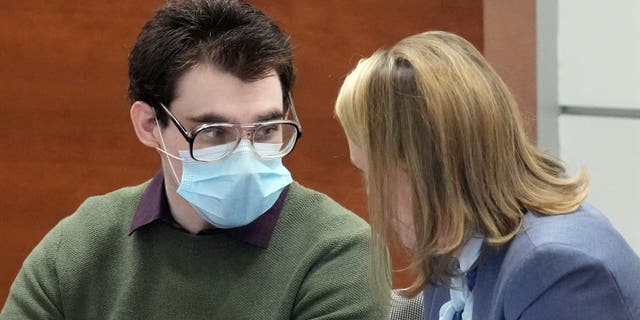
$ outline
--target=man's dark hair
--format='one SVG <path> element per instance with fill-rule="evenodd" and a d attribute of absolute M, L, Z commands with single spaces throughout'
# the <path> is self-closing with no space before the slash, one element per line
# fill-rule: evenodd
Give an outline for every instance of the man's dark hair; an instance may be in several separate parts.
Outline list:
<path fill-rule="evenodd" d="M 275 22 L 258 9 L 240 0 L 187 0 L 183 1 L 171 1 L 157 11 L 142 29 L 129 56 L 129 85 L 128 94 L 131 101 L 143 101 L 158 110 L 160 103 L 168 107 L 175 96 L 176 83 L 181 76 L 192 67 L 200 63 L 209 63 L 245 81 L 253 81 L 265 78 L 270 72 L 275 71 L 279 77 L 282 88 L 283 101 L 286 109 L 291 103 L 289 95 L 295 77 L 292 54 L 288 39 L 282 32 Z M 163 112 L 156 112 L 158 120 L 164 127 L 167 123 L 167 115 Z"/>

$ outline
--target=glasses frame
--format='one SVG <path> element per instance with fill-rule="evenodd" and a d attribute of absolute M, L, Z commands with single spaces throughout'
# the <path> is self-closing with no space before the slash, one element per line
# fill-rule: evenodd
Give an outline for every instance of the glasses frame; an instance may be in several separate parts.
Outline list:
<path fill-rule="evenodd" d="M 163 103 L 160 103 L 161 108 L 163 109 L 188 143 L 190 155 L 193 160 L 201 162 L 209 162 L 221 160 L 233 153 L 243 138 L 243 131 L 247 131 L 252 151 L 261 158 L 266 160 L 279 159 L 289 154 L 294 149 L 297 142 L 302 136 L 302 127 L 296 112 L 293 101 L 290 96 L 291 105 L 287 111 L 292 113 L 293 120 L 273 120 L 261 122 L 243 124 L 221 123 L 209 123 L 198 125 L 193 131 L 189 132 Z M 234 146 L 220 158 L 209 160 L 200 160 L 195 158 L 193 152 L 193 145 L 197 134 L 204 130 L 216 126 L 234 127 L 240 132 Z M 256 150 L 254 146 L 254 133 L 257 128 L 274 124 L 292 124 L 296 129 L 296 137 L 293 144 L 287 152 L 282 155 L 269 157 L 261 156 Z"/>

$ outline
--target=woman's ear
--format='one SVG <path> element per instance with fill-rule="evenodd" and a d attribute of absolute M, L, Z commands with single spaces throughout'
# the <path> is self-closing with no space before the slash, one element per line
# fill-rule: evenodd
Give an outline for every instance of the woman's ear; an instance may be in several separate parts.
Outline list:
<path fill-rule="evenodd" d="M 149 105 L 144 102 L 136 101 L 133 104 L 130 110 L 130 117 L 136 134 L 140 142 L 145 145 L 152 148 L 160 147 L 159 140 L 157 136 L 160 132 L 155 130 L 157 126 L 154 109 Z"/>

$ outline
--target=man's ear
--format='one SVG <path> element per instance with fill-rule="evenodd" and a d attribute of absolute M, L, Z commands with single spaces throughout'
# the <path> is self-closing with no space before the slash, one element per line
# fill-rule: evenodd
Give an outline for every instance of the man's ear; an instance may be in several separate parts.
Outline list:
<path fill-rule="evenodd" d="M 130 117 L 136 134 L 141 143 L 152 148 L 160 147 L 158 142 L 160 138 L 156 135 L 160 134 L 159 130 L 156 130 L 157 124 L 155 117 L 155 112 L 152 107 L 144 102 L 136 101 L 133 104 L 130 110 Z"/>

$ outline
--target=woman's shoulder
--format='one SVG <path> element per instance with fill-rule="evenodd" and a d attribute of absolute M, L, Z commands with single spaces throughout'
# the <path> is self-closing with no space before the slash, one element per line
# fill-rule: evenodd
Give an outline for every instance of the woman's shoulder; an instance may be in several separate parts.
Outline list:
<path fill-rule="evenodd" d="M 580 295 L 580 299 L 585 299 L 584 307 L 597 305 L 596 300 L 606 301 L 611 305 L 618 305 L 622 308 L 640 308 L 640 259 L 602 213 L 588 203 L 583 203 L 576 211 L 562 215 L 543 215 L 528 213 L 522 230 L 509 244 L 504 254 L 499 277 L 506 291 L 513 292 L 505 297 L 505 303 L 512 302 L 518 305 L 533 301 L 550 301 L 559 297 Z"/>
<path fill-rule="evenodd" d="M 526 213 L 522 229 L 513 241 L 513 245 L 520 247 L 529 247 L 529 250 L 539 250 L 543 248 L 570 248 L 590 254 L 597 258 L 608 259 L 614 252 L 623 253 L 621 252 L 633 253 L 633 251 L 620 234 L 612 225 L 602 212 L 587 202 L 583 202 L 575 211 L 563 214 L 545 215 L 533 212 Z"/>

